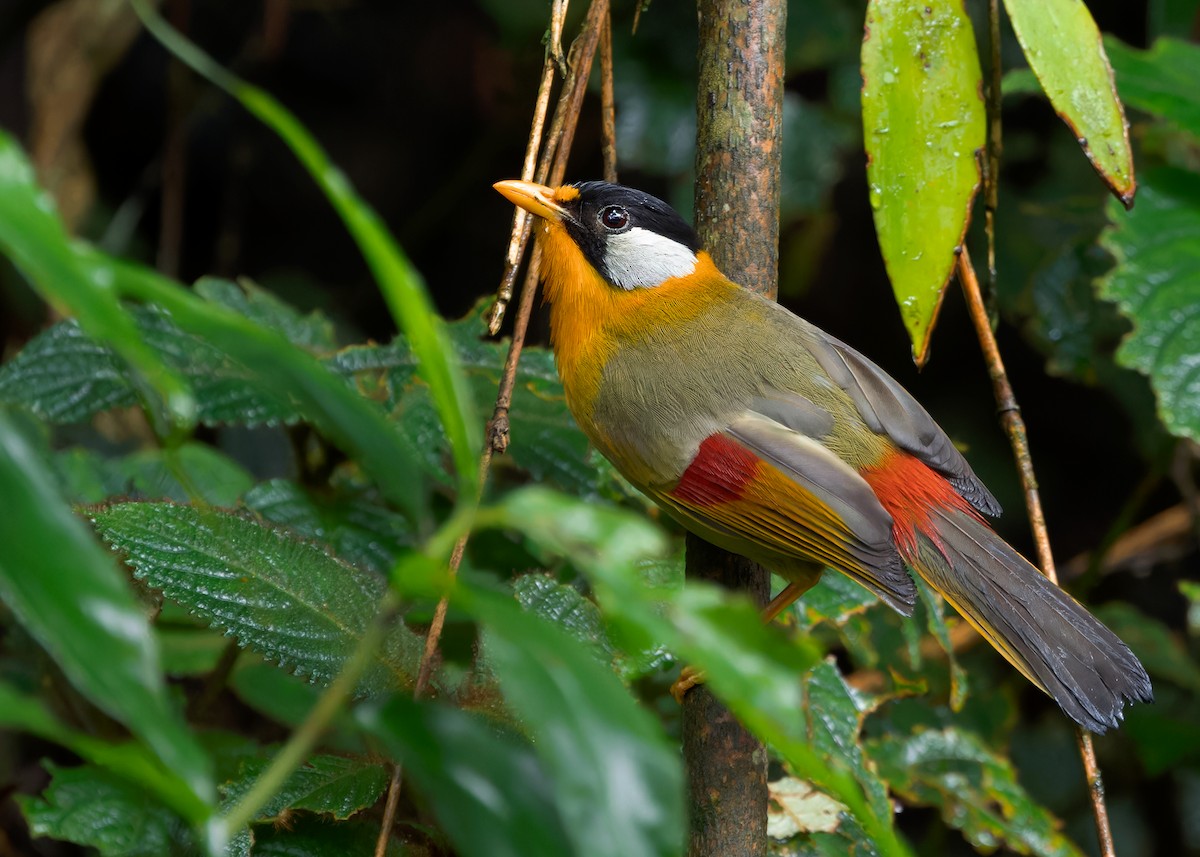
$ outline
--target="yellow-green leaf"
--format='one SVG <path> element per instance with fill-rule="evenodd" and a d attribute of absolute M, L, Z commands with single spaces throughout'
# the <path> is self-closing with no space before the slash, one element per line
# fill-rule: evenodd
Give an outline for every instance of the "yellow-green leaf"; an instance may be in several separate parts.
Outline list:
<path fill-rule="evenodd" d="M 1075 135 L 1088 158 L 1115 195 L 1128 207 L 1132 204 L 1136 187 L 1127 123 L 1098 28 L 1082 0 L 1004 0 L 1008 15 L 1030 66 L 1055 109 Z"/>
<path fill-rule="evenodd" d="M 870 0 L 862 54 L 864 131 L 870 199 L 881 250 L 917 363 L 923 364 L 927 356 L 929 337 L 967 225 L 980 174 L 976 153 L 985 143 L 985 115 L 981 92 L 981 74 L 973 31 L 960 0 L 929 0 L 916 4 L 894 0 Z"/>

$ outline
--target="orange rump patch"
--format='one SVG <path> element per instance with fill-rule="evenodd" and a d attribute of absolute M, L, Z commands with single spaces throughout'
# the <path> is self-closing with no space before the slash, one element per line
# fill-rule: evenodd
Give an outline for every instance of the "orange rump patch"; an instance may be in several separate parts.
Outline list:
<path fill-rule="evenodd" d="M 893 518 L 893 533 L 896 543 L 902 554 L 908 556 L 914 554 L 917 546 L 916 531 L 920 530 L 935 542 L 939 542 L 936 531 L 929 523 L 931 509 L 960 510 L 979 517 L 967 500 L 963 498 L 945 478 L 915 457 L 905 452 L 896 451 L 891 453 L 878 465 L 861 469 L 860 474 L 871 487 L 880 502 Z"/>

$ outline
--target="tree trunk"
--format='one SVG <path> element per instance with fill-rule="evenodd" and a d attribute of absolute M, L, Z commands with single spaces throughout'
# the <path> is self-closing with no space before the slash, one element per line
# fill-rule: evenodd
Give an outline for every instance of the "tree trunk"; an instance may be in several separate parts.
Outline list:
<path fill-rule="evenodd" d="M 773 297 L 777 289 L 777 253 L 786 0 L 698 0 L 699 32 L 695 225 L 702 243 L 722 271 L 737 283 Z M 683 708 L 683 749 L 688 780 L 690 857 L 736 857 L 766 854 L 767 752 L 701 684 L 685 697 Z M 687 572 L 689 579 L 714 581 L 748 593 L 762 605 L 769 597 L 769 572 L 754 564 L 690 536 L 687 542 Z"/>

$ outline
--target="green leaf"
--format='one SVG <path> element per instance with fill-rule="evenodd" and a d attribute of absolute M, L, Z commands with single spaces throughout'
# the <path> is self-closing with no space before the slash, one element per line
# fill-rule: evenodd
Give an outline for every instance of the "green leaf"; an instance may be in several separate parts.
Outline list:
<path fill-rule="evenodd" d="M 1189 632 L 1192 636 L 1200 636 L 1200 584 L 1190 581 L 1180 581 L 1178 585 L 1181 592 L 1188 601 L 1187 624 Z"/>
<path fill-rule="evenodd" d="M 320 495 L 308 492 L 291 481 L 279 479 L 257 484 L 242 497 L 245 505 L 273 523 L 286 528 L 304 538 L 325 543 L 340 558 L 352 565 L 384 575 L 413 541 L 412 528 L 404 518 L 363 494 Z"/>
<path fill-rule="evenodd" d="M 517 600 L 524 609 L 563 630 L 589 650 L 599 663 L 610 665 L 616 652 L 605 629 L 598 607 L 573 587 L 558 583 L 552 576 L 545 574 L 528 574 L 517 578 L 512 585 Z"/>
<path fill-rule="evenodd" d="M 328 354 L 336 349 L 336 341 L 333 323 L 318 310 L 305 315 L 276 296 L 247 279 L 240 279 L 237 283 L 213 277 L 203 277 L 195 283 L 194 291 L 209 301 L 226 307 L 265 328 L 277 331 L 293 344 L 318 355 Z"/>
<path fill-rule="evenodd" d="M 1105 45 L 1115 73 L 1118 90 L 1126 104 L 1166 120 L 1182 130 L 1200 138 L 1200 95 L 1196 88 L 1196 81 L 1200 79 L 1200 46 L 1169 38 L 1158 39 L 1149 50 L 1136 50 L 1111 37 L 1105 37 Z"/>
<path fill-rule="evenodd" d="M 969 221 L 970 210 L 980 178 L 976 154 L 985 144 L 985 118 L 981 92 L 981 75 L 973 31 L 961 0 L 929 0 L 916 4 L 900 0 L 870 0 L 862 52 L 862 104 L 870 199 L 882 254 L 918 366 L 926 360 L 932 327 Z"/>
<path fill-rule="evenodd" d="M 820 622 L 827 622 L 836 627 L 842 626 L 853 617 L 878 604 L 879 598 L 844 574 L 827 572 L 822 575 L 820 583 L 806 592 L 795 604 L 794 611 L 801 621 L 801 628 L 810 629 Z"/>
<path fill-rule="evenodd" d="M 316 755 L 291 774 L 268 804 L 259 811 L 256 821 L 275 821 L 299 810 L 328 815 L 335 819 L 344 820 L 374 805 L 389 784 L 390 772 L 383 764 L 329 755 Z M 271 762 L 269 758 L 258 758 L 245 761 L 236 779 L 223 788 L 223 798 L 226 803 L 233 803 L 246 793 Z"/>
<path fill-rule="evenodd" d="M 124 553 L 138 577 L 232 636 L 243 646 L 253 648 L 286 669 L 324 684 L 333 680 L 370 625 L 387 587 L 381 578 L 341 562 L 314 545 L 231 513 L 160 503 L 124 503 L 97 512 L 92 519 L 105 540 Z M 411 686 L 424 642 L 400 622 L 394 622 L 358 687 L 361 694 Z"/>
<path fill-rule="evenodd" d="M 298 677 L 287 673 L 255 656 L 243 655 L 230 677 L 230 685 L 239 699 L 253 710 L 291 729 L 298 728 L 309 715 L 320 698 L 321 689 Z M 342 711 L 334 716 L 323 740 L 323 745 L 343 752 L 356 753 L 365 752 L 360 735 L 348 713 Z"/>
<path fill-rule="evenodd" d="M 144 790 L 103 769 L 87 765 L 64 769 L 46 761 L 46 768 L 53 778 L 41 797 L 16 796 L 33 836 L 43 836 L 93 847 L 104 857 L 160 857 L 167 854 L 183 854 L 196 851 L 196 839 L 181 818 L 158 802 L 148 798 Z"/>
<path fill-rule="evenodd" d="M 509 416 L 511 430 L 510 443 L 505 456 L 494 458 L 494 465 L 511 461 L 539 482 L 548 481 L 571 493 L 592 495 L 600 492 L 605 478 L 588 460 L 588 443 L 570 415 L 550 350 L 529 345 L 522 350 Z M 398 410 L 401 425 L 414 448 L 420 450 L 429 468 L 438 467 L 448 447 L 427 385 L 413 381 L 417 360 L 405 337 L 400 337 L 385 346 L 352 346 L 335 355 L 332 364 L 340 371 L 354 376 L 369 389 L 384 382 L 389 405 Z M 510 343 L 484 339 L 486 301 L 464 317 L 448 325 L 446 332 L 466 376 L 477 410 L 489 413 L 493 410 Z"/>
<path fill-rule="evenodd" d="M 966 700 L 968 680 L 967 674 L 958 662 L 950 636 L 946 620 L 947 605 L 942 596 L 934 590 L 918 575 L 913 575 L 920 597 L 926 617 L 927 629 L 947 657 L 950 671 L 950 706 L 952 710 L 959 711 Z"/>
<path fill-rule="evenodd" d="M 318 819 L 302 818 L 284 828 L 261 828 L 255 831 L 253 857 L 342 857 L 373 854 L 380 824 L 376 821 L 355 821 L 332 824 Z M 412 857 L 414 850 L 406 847 L 397 839 L 387 845 L 386 857 Z"/>
<path fill-rule="evenodd" d="M 313 178 L 343 221 L 375 277 L 398 325 L 405 332 L 420 363 L 420 372 L 429 385 L 456 463 L 460 502 L 469 502 L 476 494 L 477 455 L 482 443 L 481 432 L 463 375 L 453 360 L 441 319 L 436 315 L 421 277 L 388 232 L 378 215 L 352 188 L 343 173 L 333 165 L 317 141 L 290 112 L 263 90 L 246 83 L 229 72 L 170 27 L 145 0 L 133 0 L 133 7 L 148 30 L 181 61 L 238 100 L 245 109 L 277 133 Z"/>
<path fill-rule="evenodd" d="M 535 737 L 535 748 L 554 779 L 556 800 L 577 855 L 678 855 L 684 840 L 683 779 L 677 750 L 670 745 L 660 725 L 631 698 L 614 673 L 563 631 L 526 613 L 505 598 L 479 590 L 460 593 L 454 602 L 482 620 L 486 631 L 486 652 L 508 702 Z"/>
<path fill-rule="evenodd" d="M 169 627 L 158 624 L 153 629 L 162 657 L 163 669 L 166 674 L 174 677 L 203 676 L 215 669 L 230 644 L 229 640 L 219 633 L 207 628 L 191 628 Z"/>
<path fill-rule="evenodd" d="M 1118 361 L 1149 376 L 1157 397 L 1160 417 L 1172 434 L 1200 441 L 1200 300 L 1200 246 L 1194 238 L 1200 234 L 1200 174 L 1164 168 L 1145 175 L 1138 207 L 1126 213 L 1110 202 L 1108 215 L 1113 225 L 1102 235 L 1102 245 L 1116 257 L 1117 266 L 1099 282 L 1101 296 L 1114 301 L 1135 326 L 1118 350 Z"/>
<path fill-rule="evenodd" d="M 1116 196 L 1127 206 L 1132 205 L 1136 185 L 1127 124 L 1098 28 L 1082 0 L 1005 0 L 1006 10 L 1026 58 L 1055 109 L 1071 130 L 1094 167 Z"/>
<path fill-rule="evenodd" d="M 117 567 L 84 526 L 61 501 L 50 476 L 40 464 L 38 453 L 18 430 L 8 412 L 0 408 L 0 497 L 4 497 L 5 511 L 0 520 L 0 599 L 56 661 L 70 681 L 92 702 L 128 726 L 132 732 L 148 744 L 178 780 L 179 805 L 186 805 L 189 820 L 199 822 L 209 814 L 212 786 L 208 760 L 170 704 L 160 672 L 158 657 L 147 619 Z"/>
<path fill-rule="evenodd" d="M 358 707 L 356 717 L 366 730 L 378 738 L 389 752 L 403 764 L 406 777 L 413 780 L 458 852 L 467 857 L 525 857 L 529 855 L 574 855 L 554 802 L 554 790 L 540 761 L 528 745 L 500 731 L 480 717 L 444 705 L 420 704 L 396 695 L 384 704 L 369 704 Z"/>
<path fill-rule="evenodd" d="M 1124 641 L 1143 664 L 1150 675 L 1158 679 L 1165 679 L 1194 692 L 1200 692 L 1200 668 L 1185 646 L 1164 623 L 1146 614 L 1129 604 L 1115 602 L 1103 605 L 1095 609 L 1096 615 Z"/>
<path fill-rule="evenodd" d="M 892 812 L 888 797 L 887 787 L 876 772 L 874 764 L 864 757 L 860 735 L 865 717 L 875 706 L 875 701 L 852 690 L 846 683 L 834 664 L 827 660 L 814 667 L 803 679 L 803 707 L 809 739 L 813 749 L 824 758 L 838 758 L 849 768 L 865 793 L 873 811 L 881 818 L 887 818 Z"/>
<path fill-rule="evenodd" d="M 49 195 L 37 185 L 32 167 L 13 138 L 0 130 L 0 249 L 20 268 L 51 304 L 64 313 L 76 314 L 82 327 L 98 340 L 108 343 L 138 374 L 138 389 L 147 383 L 157 397 L 149 412 L 154 419 L 164 415 L 169 424 L 161 428 L 175 430 L 187 428 L 194 420 L 195 402 L 184 380 L 165 366 L 138 335 L 133 321 L 121 305 L 110 281 L 77 260 Z M 165 414 L 160 413 L 159 405 L 165 406 Z"/>
<path fill-rule="evenodd" d="M 56 453 L 53 460 L 66 496 L 74 503 L 97 504 L 115 496 L 173 500 L 179 502 L 194 500 L 212 505 L 231 506 L 253 483 L 252 477 L 229 457 L 204 444 L 188 442 L 176 448 L 147 450 L 116 458 L 106 457 L 85 448 L 75 448 Z"/>
<path fill-rule="evenodd" d="M 974 734 L 949 727 L 943 730 L 923 729 L 909 735 L 889 735 L 866 744 L 867 754 L 878 766 L 881 775 L 899 795 L 913 804 L 938 807 L 946 823 L 960 831 L 976 849 L 989 850 L 1002 846 L 1016 853 L 1049 857 L 1081 857 L 1081 852 L 1059 830 L 1059 822 L 1044 808 L 1030 798 L 1017 781 L 1016 772 L 1007 760 L 997 755 Z"/>
<path fill-rule="evenodd" d="M 775 627 L 763 626 L 757 608 L 744 598 L 733 597 L 709 586 L 691 584 L 681 589 L 648 586 L 641 565 L 645 559 L 661 553 L 665 545 L 661 533 L 643 519 L 628 512 L 585 502 L 541 488 L 528 488 L 508 494 L 500 506 L 480 511 L 478 524 L 516 528 L 547 550 L 564 555 L 588 575 L 604 614 L 628 645 L 647 648 L 662 644 L 704 671 L 707 683 L 753 732 L 775 748 L 794 770 L 849 807 L 884 854 L 907 854 L 891 825 L 890 813 L 881 817 L 865 799 L 860 786 L 837 760 L 824 761 L 810 746 L 806 729 L 796 713 L 802 706 L 797 676 L 817 663 L 819 656 L 808 641 L 786 641 Z"/>

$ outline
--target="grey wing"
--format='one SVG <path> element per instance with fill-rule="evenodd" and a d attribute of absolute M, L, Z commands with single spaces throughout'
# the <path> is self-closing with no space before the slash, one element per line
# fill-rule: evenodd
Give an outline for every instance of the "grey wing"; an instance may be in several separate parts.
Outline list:
<path fill-rule="evenodd" d="M 864 421 L 873 431 L 887 436 L 899 446 L 945 477 L 963 497 L 982 513 L 998 517 L 1002 507 L 979 479 L 945 433 L 915 399 L 877 365 L 852 348 L 817 328 L 808 325 L 816 340 L 812 349 L 813 356 L 834 382 L 852 398 Z"/>

